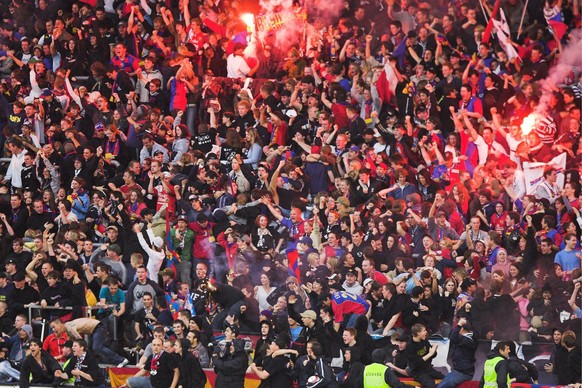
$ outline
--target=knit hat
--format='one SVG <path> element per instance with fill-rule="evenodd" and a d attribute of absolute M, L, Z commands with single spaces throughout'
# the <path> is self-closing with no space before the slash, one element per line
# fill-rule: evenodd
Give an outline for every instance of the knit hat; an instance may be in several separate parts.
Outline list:
<path fill-rule="evenodd" d="M 21 330 L 24 330 L 27 334 L 27 336 L 29 339 L 32 338 L 33 330 L 31 325 L 27 324 L 26 324 L 22 326 Z"/>

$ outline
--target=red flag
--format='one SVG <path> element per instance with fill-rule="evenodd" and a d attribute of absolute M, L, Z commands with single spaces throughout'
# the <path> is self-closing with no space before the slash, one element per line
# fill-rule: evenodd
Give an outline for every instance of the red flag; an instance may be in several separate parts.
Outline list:
<path fill-rule="evenodd" d="M 205 18 L 202 23 L 214 32 L 221 35 L 226 35 L 226 28 L 223 26 L 219 24 L 208 18 Z"/>
<path fill-rule="evenodd" d="M 89 5 L 94 8 L 95 8 L 97 4 L 97 0 L 82 0 L 80 1 Z"/>
<path fill-rule="evenodd" d="M 561 40 L 567 30 L 568 26 L 565 23 L 553 20 L 549 20 L 548 23 L 554 33 L 556 38 L 559 40 Z"/>
<path fill-rule="evenodd" d="M 383 103 L 388 103 L 393 95 L 395 94 L 396 86 L 398 82 L 396 75 L 392 67 L 388 62 L 380 74 L 376 83 L 376 86 L 379 98 L 381 99 Z"/>
<path fill-rule="evenodd" d="M 299 256 L 298 250 L 294 249 L 288 249 L 287 251 L 288 265 L 289 271 L 294 274 L 298 281 L 300 282 Z"/>
<path fill-rule="evenodd" d="M 494 8 L 490 17 L 487 25 L 482 37 L 482 42 L 487 43 L 489 40 L 493 26 L 493 19 L 495 19 L 499 10 L 501 0 L 496 0 L 495 5 L 494 3 Z"/>

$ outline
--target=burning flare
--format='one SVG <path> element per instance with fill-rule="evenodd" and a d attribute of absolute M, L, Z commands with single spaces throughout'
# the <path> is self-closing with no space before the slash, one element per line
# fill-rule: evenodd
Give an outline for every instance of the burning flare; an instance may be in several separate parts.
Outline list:
<path fill-rule="evenodd" d="M 249 31 L 251 33 L 254 27 L 254 15 L 250 13 L 246 13 L 241 16 L 241 20 L 246 24 Z"/>
<path fill-rule="evenodd" d="M 535 127 L 539 120 L 538 119 L 537 114 L 533 113 L 531 113 L 531 114 L 524 118 L 524 119 L 520 127 L 524 136 L 527 136 Z"/>

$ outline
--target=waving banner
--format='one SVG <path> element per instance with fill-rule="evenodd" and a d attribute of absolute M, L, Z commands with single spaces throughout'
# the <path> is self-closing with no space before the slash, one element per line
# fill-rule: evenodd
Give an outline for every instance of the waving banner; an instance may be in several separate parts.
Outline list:
<path fill-rule="evenodd" d="M 297 8 L 295 11 L 291 10 L 280 12 L 269 13 L 264 15 L 255 16 L 255 27 L 257 32 L 266 32 L 280 30 L 291 24 L 306 23 L 307 15 L 305 8 Z"/>

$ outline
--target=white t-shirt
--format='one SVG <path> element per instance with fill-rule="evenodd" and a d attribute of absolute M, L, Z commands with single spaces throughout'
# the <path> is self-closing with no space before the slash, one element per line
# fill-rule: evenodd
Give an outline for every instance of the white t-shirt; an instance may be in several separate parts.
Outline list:
<path fill-rule="evenodd" d="M 227 59 L 227 78 L 245 78 L 251 69 L 250 68 L 243 57 L 232 54 L 231 53 Z"/>

